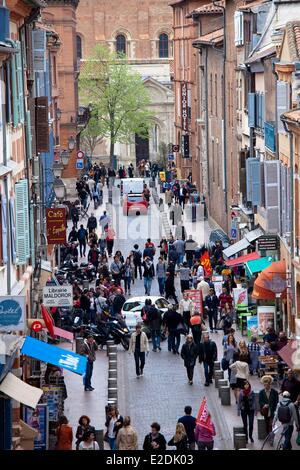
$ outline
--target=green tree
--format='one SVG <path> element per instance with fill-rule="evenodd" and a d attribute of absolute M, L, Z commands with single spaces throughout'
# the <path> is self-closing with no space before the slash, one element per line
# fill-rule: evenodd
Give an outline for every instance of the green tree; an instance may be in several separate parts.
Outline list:
<path fill-rule="evenodd" d="M 99 135 L 110 139 L 110 162 L 112 165 L 112 159 L 116 142 L 123 143 L 130 143 L 134 141 L 135 133 L 142 137 L 148 137 L 148 130 L 151 118 L 148 108 L 151 99 L 140 75 L 132 72 L 124 57 L 108 51 L 108 49 L 98 45 L 95 48 L 92 55 L 85 63 L 80 75 L 79 82 L 80 92 L 82 101 L 86 104 L 91 102 L 92 108 L 92 118 L 98 121 L 97 126 L 99 130 Z"/>
<path fill-rule="evenodd" d="M 103 141 L 103 137 L 101 134 L 102 129 L 99 125 L 99 121 L 96 117 L 92 115 L 89 120 L 88 124 L 81 134 L 81 142 L 83 150 L 91 157 L 93 157 L 94 152 L 97 145 Z"/>

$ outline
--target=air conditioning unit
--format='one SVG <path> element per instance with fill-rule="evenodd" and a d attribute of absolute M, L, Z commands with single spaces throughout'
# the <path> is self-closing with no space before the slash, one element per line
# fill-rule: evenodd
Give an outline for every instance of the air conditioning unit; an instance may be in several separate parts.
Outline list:
<path fill-rule="evenodd" d="M 0 42 L 6 42 L 6 40 L 10 39 L 10 11 L 4 6 L 0 6 Z"/>

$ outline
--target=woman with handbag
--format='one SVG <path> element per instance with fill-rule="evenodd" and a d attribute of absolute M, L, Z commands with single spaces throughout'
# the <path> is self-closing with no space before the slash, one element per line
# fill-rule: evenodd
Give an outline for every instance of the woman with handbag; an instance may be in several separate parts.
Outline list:
<path fill-rule="evenodd" d="M 187 335 L 186 339 L 186 343 L 182 346 L 181 352 L 181 356 L 184 361 L 184 366 L 186 367 L 189 384 L 192 385 L 193 383 L 193 379 L 194 369 L 199 352 L 198 346 L 195 343 L 192 335 Z"/>
<path fill-rule="evenodd" d="M 118 410 L 116 406 L 110 406 L 109 408 L 105 425 L 107 428 L 106 439 L 107 437 L 110 447 L 111 450 L 116 450 L 116 443 L 118 431 L 122 428 L 123 424 L 123 417 L 120 415 Z"/>

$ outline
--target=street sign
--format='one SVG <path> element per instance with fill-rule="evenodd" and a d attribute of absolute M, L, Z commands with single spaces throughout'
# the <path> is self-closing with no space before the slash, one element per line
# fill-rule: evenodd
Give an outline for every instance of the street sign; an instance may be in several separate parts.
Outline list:
<path fill-rule="evenodd" d="M 168 157 L 168 161 L 174 161 L 175 159 L 174 154 L 169 154 Z"/>
<path fill-rule="evenodd" d="M 233 239 L 237 239 L 237 229 L 235 228 L 231 228 L 231 238 Z"/>
<path fill-rule="evenodd" d="M 77 160 L 76 163 L 76 168 L 77 170 L 81 170 L 84 169 L 84 162 L 81 158 L 80 160 Z"/>
<path fill-rule="evenodd" d="M 173 145 L 172 148 L 172 152 L 174 153 L 178 153 L 179 151 L 179 145 Z"/>
<path fill-rule="evenodd" d="M 79 150 L 77 153 L 77 159 L 84 159 L 84 158 L 85 155 L 83 151 Z"/>

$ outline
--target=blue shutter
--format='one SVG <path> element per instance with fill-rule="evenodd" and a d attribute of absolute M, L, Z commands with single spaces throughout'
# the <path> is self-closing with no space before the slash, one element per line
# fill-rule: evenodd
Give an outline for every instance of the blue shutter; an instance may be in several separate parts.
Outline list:
<path fill-rule="evenodd" d="M 276 148 L 275 135 L 275 127 L 272 123 L 266 122 L 264 124 L 265 144 L 265 145 L 270 151 L 275 152 Z"/>
<path fill-rule="evenodd" d="M 33 47 L 32 49 L 33 53 L 33 57 L 34 71 L 37 72 L 41 72 L 45 73 L 46 71 L 46 30 L 37 29 L 32 31 L 32 37 Z"/>
<path fill-rule="evenodd" d="M 277 127 L 278 133 L 285 134 L 285 129 L 283 124 L 280 118 L 281 115 L 286 112 L 290 109 L 290 87 L 289 83 L 281 81 L 277 81 Z"/>
<path fill-rule="evenodd" d="M 3 261 L 5 265 L 8 261 L 7 244 L 7 211 L 7 202 L 6 198 L 4 194 L 2 194 L 1 197 L 1 218 L 2 224 L 1 228 L 2 232 L 2 245 Z"/>
<path fill-rule="evenodd" d="M 16 58 L 16 54 L 14 54 L 11 60 L 11 74 L 12 90 L 13 110 L 13 126 L 16 128 L 19 122 L 19 97 L 17 87 L 17 73 Z"/>
<path fill-rule="evenodd" d="M 28 184 L 27 180 L 21 180 L 20 182 L 16 183 L 15 188 L 16 221 L 16 240 L 17 262 L 18 265 L 22 265 L 26 264 L 27 260 L 30 256 L 29 235 L 29 213 L 28 194 L 27 187 L 28 189 Z"/>
<path fill-rule="evenodd" d="M 21 45 L 19 41 L 16 41 L 16 45 L 19 50 L 19 51 L 16 55 L 16 66 L 17 84 L 18 96 L 19 116 L 19 122 L 24 124 L 24 75 L 21 51 Z"/>
<path fill-rule="evenodd" d="M 280 233 L 280 194 L 281 190 L 280 185 L 280 160 L 270 160 L 264 162 L 265 195 L 265 205 L 267 213 L 267 229 L 269 233 Z"/>
<path fill-rule="evenodd" d="M 14 204 L 14 200 L 12 197 L 9 202 L 10 225 L 11 245 L 11 258 L 14 265 L 16 262 L 16 234 L 15 223 Z"/>
<path fill-rule="evenodd" d="M 261 201 L 261 164 L 258 158 L 248 158 L 246 161 L 247 195 L 247 201 L 251 201 L 253 205 L 260 205 Z"/>
<path fill-rule="evenodd" d="M 34 210 L 32 206 L 30 208 L 30 224 L 31 242 L 31 260 L 32 266 L 35 266 L 35 243 L 34 232 L 35 234 L 34 225 Z"/>
<path fill-rule="evenodd" d="M 256 125 L 255 106 L 255 93 L 248 93 L 248 126 L 251 127 L 255 127 Z"/>

